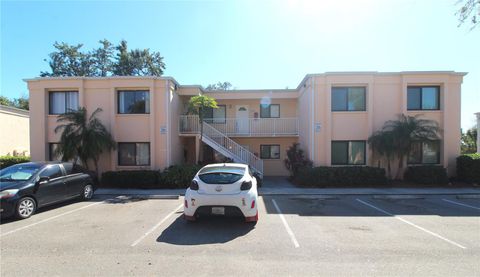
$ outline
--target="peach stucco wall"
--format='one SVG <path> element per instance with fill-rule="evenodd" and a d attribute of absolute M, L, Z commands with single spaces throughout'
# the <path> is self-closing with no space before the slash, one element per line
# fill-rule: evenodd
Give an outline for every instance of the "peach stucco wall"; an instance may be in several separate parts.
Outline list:
<path fill-rule="evenodd" d="M 285 150 L 294 142 L 299 142 L 307 155 L 317 165 L 331 165 L 331 140 L 367 140 L 372 133 L 382 127 L 386 120 L 395 119 L 398 114 L 403 113 L 411 115 L 420 114 L 427 118 L 437 121 L 442 129 L 441 165 L 446 166 L 450 175 L 455 174 L 455 158 L 460 154 L 460 96 L 463 73 L 447 72 L 404 72 L 396 73 L 358 72 L 356 73 L 328 73 L 307 75 L 295 90 L 239 90 L 206 92 L 199 86 L 181 86 L 172 78 L 151 77 L 61 78 L 40 78 L 27 80 L 30 93 L 30 134 L 31 155 L 33 160 L 47 160 L 48 142 L 58 142 L 59 135 L 54 132 L 57 116 L 48 115 L 48 92 L 55 90 L 79 90 L 79 106 L 85 106 L 90 113 L 98 107 L 104 110 L 99 116 L 102 121 L 112 133 L 117 142 L 150 142 L 151 152 L 151 166 L 146 168 L 161 169 L 170 165 L 191 162 L 198 153 L 184 158 L 184 150 L 190 152 L 194 149 L 198 149 L 198 141 L 179 134 L 179 116 L 186 113 L 187 100 L 192 96 L 204 93 L 217 99 L 218 104 L 227 106 L 227 117 L 235 118 L 235 105 L 249 105 L 249 117 L 260 116 L 260 102 L 265 101 L 280 105 L 280 117 L 298 117 L 299 136 L 282 137 L 232 138 L 242 145 L 248 145 L 252 152 L 259 153 L 260 144 L 281 144 L 281 160 L 264 160 L 265 175 L 289 175 L 283 164 Z M 366 111 L 354 112 L 331 112 L 331 90 L 332 86 L 366 86 Z M 407 111 L 407 89 L 408 85 L 440 85 L 440 111 Z M 121 115 L 117 113 L 117 93 L 118 89 L 146 89 L 150 91 L 150 115 Z M 139 168 L 118 166 L 116 150 L 101 157 L 100 166 L 101 171 Z M 367 165 L 373 165 L 371 152 L 367 150 Z"/>
<path fill-rule="evenodd" d="M 162 169 L 168 165 L 170 152 L 168 145 L 169 141 L 168 119 L 167 88 L 172 80 L 148 77 L 144 78 L 131 77 L 113 78 L 56 78 L 36 79 L 28 81 L 32 117 L 30 121 L 30 130 L 36 136 L 30 136 L 32 161 L 48 160 L 48 143 L 58 142 L 60 136 L 53 131 L 57 125 L 57 115 L 48 115 L 48 92 L 56 90 L 79 90 L 79 107 L 86 107 L 89 114 L 99 107 L 103 110 L 98 116 L 117 142 L 150 142 L 151 158 L 151 165 L 146 168 Z M 117 111 L 117 91 L 123 89 L 145 89 L 150 91 L 150 114 L 121 115 Z M 99 165 L 101 171 L 140 168 L 138 167 L 118 166 L 117 150 L 110 153 L 102 155 Z M 160 132 L 160 127 L 167 127 L 167 132 Z"/>
<path fill-rule="evenodd" d="M 300 120 L 300 142 L 310 157 L 316 165 L 331 165 L 331 140 L 366 140 L 375 131 L 381 128 L 386 121 L 396 119 L 397 115 L 402 113 L 410 115 L 421 114 L 425 118 L 434 120 L 439 123 L 442 133 L 441 164 L 447 168 L 449 175 L 455 175 L 455 159 L 460 153 L 460 98 L 462 74 L 448 72 L 444 73 L 403 73 L 321 74 L 308 76 L 304 82 L 304 92 L 300 91 L 298 110 L 305 111 L 305 115 L 299 112 Z M 331 90 L 332 86 L 366 86 L 366 111 L 354 112 L 331 112 Z M 440 85 L 440 111 L 407 111 L 407 88 L 411 85 Z M 303 118 L 312 125 L 320 123 L 321 129 L 313 131 L 313 140 L 306 137 L 312 135 L 312 127 L 303 124 Z M 309 120 L 312 100 L 314 104 L 314 118 L 313 123 Z M 367 151 L 367 164 L 373 164 L 370 151 Z"/>
<path fill-rule="evenodd" d="M 294 137 L 288 137 L 284 138 L 233 138 L 234 141 L 243 146 L 247 146 L 250 151 L 258 155 L 259 155 L 260 151 L 260 145 L 280 145 L 280 159 L 263 159 L 264 165 L 264 174 L 267 176 L 288 176 L 289 173 L 285 166 L 283 161 L 286 157 L 286 151 L 294 142 L 298 142 L 298 138 Z"/>
<path fill-rule="evenodd" d="M 6 106 L 0 105 L 0 156 L 7 155 L 30 155 L 29 127 L 29 112 Z"/>

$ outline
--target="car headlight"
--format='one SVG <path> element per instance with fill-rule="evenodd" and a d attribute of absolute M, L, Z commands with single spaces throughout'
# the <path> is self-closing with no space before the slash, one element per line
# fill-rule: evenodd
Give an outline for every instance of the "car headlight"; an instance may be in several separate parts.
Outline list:
<path fill-rule="evenodd" d="M 16 195 L 19 190 L 17 189 L 9 189 L 7 190 L 1 191 L 0 194 L 0 199 L 4 199 L 12 197 Z"/>

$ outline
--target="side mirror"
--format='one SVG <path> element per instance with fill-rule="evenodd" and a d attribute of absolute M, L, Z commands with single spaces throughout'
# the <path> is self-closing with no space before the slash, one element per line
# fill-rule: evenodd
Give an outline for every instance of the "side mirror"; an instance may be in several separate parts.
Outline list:
<path fill-rule="evenodd" d="M 43 176 L 39 178 L 38 183 L 38 184 L 42 185 L 40 184 L 45 184 L 49 182 L 50 178 L 51 177 L 45 176 Z"/>

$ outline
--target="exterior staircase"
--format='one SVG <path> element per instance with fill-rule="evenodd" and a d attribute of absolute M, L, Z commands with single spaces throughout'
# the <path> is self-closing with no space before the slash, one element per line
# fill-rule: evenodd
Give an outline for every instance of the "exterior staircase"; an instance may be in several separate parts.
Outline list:
<path fill-rule="evenodd" d="M 229 137 L 212 126 L 209 123 L 203 122 L 203 132 L 202 141 L 223 155 L 230 158 L 238 163 L 248 164 L 252 170 L 263 178 L 263 160 L 256 156 L 254 154 L 231 139 Z"/>

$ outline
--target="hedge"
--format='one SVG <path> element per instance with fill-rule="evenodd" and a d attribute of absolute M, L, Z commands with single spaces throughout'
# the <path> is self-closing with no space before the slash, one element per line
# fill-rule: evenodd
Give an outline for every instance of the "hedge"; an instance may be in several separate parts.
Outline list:
<path fill-rule="evenodd" d="M 30 157 L 26 156 L 0 156 L 0 169 L 3 168 L 10 167 L 8 166 L 14 165 L 20 163 L 30 162 Z"/>
<path fill-rule="evenodd" d="M 201 166 L 195 165 L 174 165 L 166 169 L 161 173 L 159 181 L 161 188 L 187 188 L 190 184 L 192 180 L 195 175 L 201 168 Z"/>
<path fill-rule="evenodd" d="M 411 166 L 407 168 L 404 174 L 404 180 L 410 182 L 418 184 L 429 185 L 444 185 L 449 183 L 449 178 L 448 180 L 446 169 L 441 166 Z"/>
<path fill-rule="evenodd" d="M 457 156 L 457 178 L 462 181 L 473 183 L 480 183 L 480 154 L 469 154 L 465 155 Z"/>
<path fill-rule="evenodd" d="M 130 188 L 145 188 L 143 189 L 151 188 L 155 188 L 158 183 L 160 172 L 152 170 L 131 170 L 127 171 L 125 170 L 123 171 L 110 171 L 102 173 L 101 184 L 102 187 Z"/>
<path fill-rule="evenodd" d="M 154 170 L 138 170 L 110 171 L 102 173 L 101 183 L 101 187 L 129 188 L 150 189 L 181 188 L 187 188 L 195 175 L 201 167 L 196 165 L 174 165 L 176 166 L 171 166 L 162 172 Z"/>
<path fill-rule="evenodd" d="M 382 168 L 363 166 L 350 166 L 346 167 L 309 167 L 300 169 L 293 180 L 297 185 L 305 187 L 344 186 L 374 186 L 385 185 L 387 184 L 387 180 L 384 169 Z"/>

